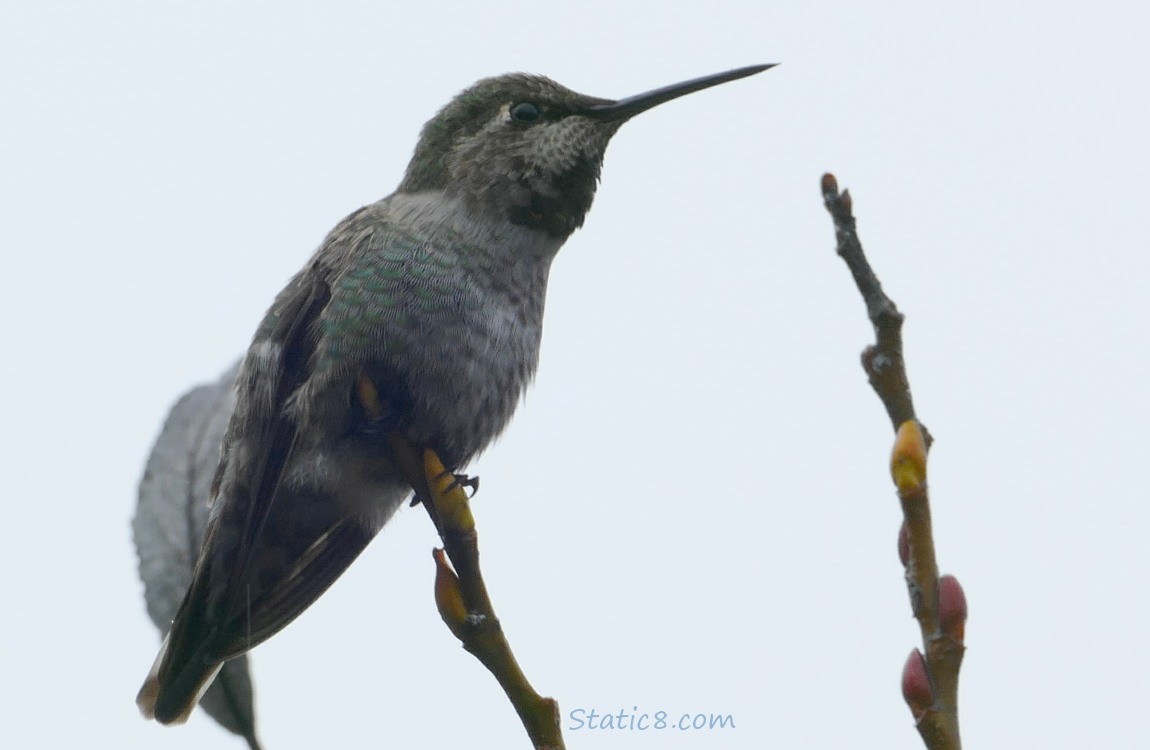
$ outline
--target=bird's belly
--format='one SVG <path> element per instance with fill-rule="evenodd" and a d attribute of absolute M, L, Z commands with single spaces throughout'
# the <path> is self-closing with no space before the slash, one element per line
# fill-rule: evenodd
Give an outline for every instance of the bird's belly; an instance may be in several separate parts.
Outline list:
<path fill-rule="evenodd" d="M 502 432 L 509 422 L 536 367 L 539 334 L 522 327 L 472 330 L 480 331 L 463 337 L 448 329 L 426 337 L 424 346 L 407 350 L 405 358 L 374 358 L 360 365 L 372 377 L 381 398 L 393 412 L 382 424 L 360 423 L 358 428 L 342 428 L 335 434 L 311 433 L 294 462 L 293 483 L 323 488 L 341 506 L 341 512 L 355 516 L 373 533 L 382 527 L 410 492 L 410 487 L 393 464 L 381 430 L 399 429 L 416 448 L 432 448 L 450 470 L 459 470 Z M 337 387 L 329 390 L 325 403 L 338 401 Z"/>
<path fill-rule="evenodd" d="M 458 468 L 484 449 L 506 428 L 535 370 L 540 332 L 517 321 L 513 324 L 496 319 L 472 328 L 466 336 L 441 336 L 428 350 L 423 366 L 415 369 L 408 383 L 411 399 L 410 439 L 437 451 L 448 467 Z"/>

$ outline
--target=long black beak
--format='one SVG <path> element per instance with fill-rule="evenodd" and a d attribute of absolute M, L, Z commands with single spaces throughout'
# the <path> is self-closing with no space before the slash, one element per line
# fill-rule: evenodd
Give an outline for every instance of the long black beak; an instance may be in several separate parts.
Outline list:
<path fill-rule="evenodd" d="M 610 103 L 592 105 L 582 110 L 580 114 L 603 122 L 623 121 L 660 104 L 707 88 L 760 73 L 777 64 L 762 64 L 732 70 L 670 85 Z"/>

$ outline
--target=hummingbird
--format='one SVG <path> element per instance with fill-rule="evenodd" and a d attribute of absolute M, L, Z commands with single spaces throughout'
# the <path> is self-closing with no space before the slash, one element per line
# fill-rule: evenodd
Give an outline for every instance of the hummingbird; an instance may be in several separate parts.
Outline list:
<path fill-rule="evenodd" d="M 463 466 L 504 431 L 537 367 L 549 267 L 561 246 L 583 223 L 596 190 L 607 145 L 622 124 L 641 112 L 684 95 L 761 72 L 773 65 L 756 65 L 690 80 L 617 101 L 580 94 L 540 75 L 510 74 L 482 80 L 460 93 L 425 125 L 403 179 L 394 193 L 349 215 L 330 232 L 312 258 L 275 299 L 256 331 L 237 378 L 235 407 L 226 431 L 211 492 L 210 517 L 191 583 L 136 701 L 143 715 L 165 724 L 184 723 L 225 661 L 241 655 L 278 632 L 314 603 L 357 557 L 412 491 L 388 455 L 384 435 L 396 430 L 413 445 L 434 450 L 451 471 Z M 368 411 L 355 394 L 366 377 L 384 407 Z"/>

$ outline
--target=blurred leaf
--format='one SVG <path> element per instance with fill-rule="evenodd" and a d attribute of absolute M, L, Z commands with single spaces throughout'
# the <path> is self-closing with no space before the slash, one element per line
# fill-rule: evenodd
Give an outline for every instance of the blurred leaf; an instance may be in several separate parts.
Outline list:
<path fill-rule="evenodd" d="M 207 523 L 209 492 L 218 461 L 221 442 L 234 405 L 234 384 L 238 367 L 233 367 L 214 383 L 197 387 L 182 397 L 171 410 L 150 455 L 140 487 L 137 511 L 133 521 L 133 535 L 139 557 L 148 613 L 162 634 L 166 633 L 188 587 Z M 260 748 L 255 732 L 252 684 L 246 655 L 227 662 L 200 702 L 201 707 L 226 729 L 244 737 L 253 750 Z"/>

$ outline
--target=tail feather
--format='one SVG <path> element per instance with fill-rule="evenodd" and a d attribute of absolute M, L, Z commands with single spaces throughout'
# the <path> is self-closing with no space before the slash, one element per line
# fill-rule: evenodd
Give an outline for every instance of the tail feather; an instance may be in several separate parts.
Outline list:
<path fill-rule="evenodd" d="M 173 674 L 171 670 L 174 665 L 165 664 L 169 649 L 170 633 L 165 639 L 158 655 L 136 699 L 139 710 L 145 719 L 155 719 L 164 725 L 181 724 L 186 722 L 197 704 L 223 666 L 223 662 L 206 659 L 202 650 L 180 664 L 178 672 Z"/>

